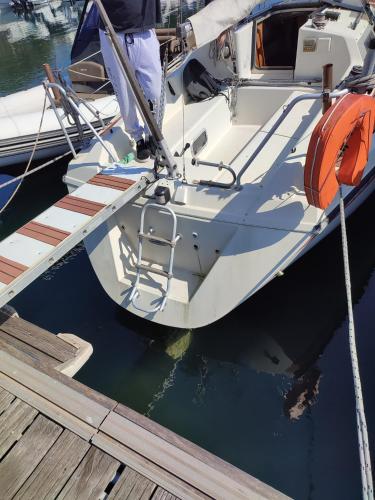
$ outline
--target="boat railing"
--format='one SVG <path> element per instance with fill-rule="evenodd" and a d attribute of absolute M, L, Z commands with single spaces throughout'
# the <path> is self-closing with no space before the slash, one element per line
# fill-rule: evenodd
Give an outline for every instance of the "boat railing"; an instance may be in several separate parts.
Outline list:
<path fill-rule="evenodd" d="M 91 131 L 96 138 L 107 152 L 113 163 L 117 161 L 113 154 L 93 126 L 88 118 L 81 111 L 72 97 L 68 95 L 65 89 L 59 84 L 46 81 L 43 84 L 49 100 L 62 130 L 72 153 L 75 159 L 77 154 L 61 117 L 57 109 L 55 101 L 49 90 L 57 89 L 65 99 Z M 81 101 L 84 105 L 95 118 L 98 118 L 97 111 L 92 107 L 83 101 Z"/>
<path fill-rule="evenodd" d="M 330 99 L 338 98 L 348 93 L 349 89 L 343 89 L 330 92 L 329 93 L 325 92 L 308 94 L 304 94 L 296 97 L 286 105 L 281 114 L 269 131 L 265 136 L 258 146 L 237 175 L 236 185 L 236 189 L 242 189 L 241 182 L 242 177 L 253 162 L 264 148 L 279 127 L 284 121 L 294 107 L 299 103 L 306 100 L 316 100 L 329 98 Z"/>

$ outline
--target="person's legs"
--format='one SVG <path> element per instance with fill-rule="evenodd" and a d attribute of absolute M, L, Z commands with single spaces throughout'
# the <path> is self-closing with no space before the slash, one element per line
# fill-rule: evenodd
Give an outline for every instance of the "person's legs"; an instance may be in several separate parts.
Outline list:
<path fill-rule="evenodd" d="M 148 30 L 148 31 L 134 35 L 134 60 L 132 62 L 138 80 L 143 90 L 145 97 L 151 104 L 156 117 L 160 101 L 162 78 L 162 71 L 160 59 L 160 46 L 154 30 Z M 146 133 L 149 133 L 146 128 Z"/>
<path fill-rule="evenodd" d="M 138 38 L 139 42 L 139 54 L 138 63 L 136 67 L 136 71 L 137 77 L 144 92 L 146 99 L 150 101 L 157 106 L 160 100 L 162 77 L 162 71 L 160 59 L 160 45 L 154 30 L 148 30 L 148 31 L 140 34 Z"/>
<path fill-rule="evenodd" d="M 111 43 L 104 31 L 99 30 L 100 35 L 101 49 L 107 72 L 117 97 L 126 130 L 136 142 L 142 138 L 143 128 L 140 124 L 137 114 L 135 99 L 127 83 L 113 50 Z M 124 51 L 127 51 L 124 34 L 116 34 Z M 129 59 L 133 59 L 132 54 L 134 48 L 129 44 Z"/>
<path fill-rule="evenodd" d="M 154 30 L 148 30 L 148 31 L 131 35 L 117 34 L 118 38 L 122 46 L 123 50 L 127 53 L 130 63 L 133 68 L 138 81 L 146 98 L 151 103 L 156 115 L 159 104 L 161 89 L 161 84 L 162 72 L 160 60 L 160 46 Z M 101 48 L 108 75 L 111 81 L 119 103 L 122 116 L 124 120 L 126 130 L 137 143 L 137 156 L 140 161 L 144 161 L 150 156 L 150 151 L 143 140 L 143 133 L 150 134 L 146 126 L 146 130 L 140 125 L 137 113 L 135 100 L 132 92 L 128 85 L 113 51 L 112 46 L 105 32 L 100 29 L 100 34 Z"/>

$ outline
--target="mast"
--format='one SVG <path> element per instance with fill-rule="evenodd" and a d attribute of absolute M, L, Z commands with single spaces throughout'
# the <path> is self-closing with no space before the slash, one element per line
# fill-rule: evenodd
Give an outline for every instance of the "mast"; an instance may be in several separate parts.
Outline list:
<path fill-rule="evenodd" d="M 127 55 L 123 50 L 119 42 L 115 31 L 101 1 L 102 0 L 94 0 L 105 28 L 110 38 L 114 51 L 124 75 L 133 93 L 143 119 L 150 131 L 163 158 L 162 164 L 165 165 L 171 178 L 175 178 L 177 167 L 175 160 L 171 153 L 164 137 L 151 111 L 148 103 L 137 80 L 134 72 L 131 66 Z"/>

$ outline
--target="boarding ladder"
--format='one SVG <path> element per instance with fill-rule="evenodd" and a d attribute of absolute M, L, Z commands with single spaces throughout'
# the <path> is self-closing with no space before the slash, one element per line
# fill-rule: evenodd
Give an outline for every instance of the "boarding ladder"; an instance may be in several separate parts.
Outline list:
<path fill-rule="evenodd" d="M 173 276 L 173 272 L 175 248 L 178 242 L 181 238 L 181 234 L 177 234 L 177 217 L 173 210 L 169 207 L 154 203 L 148 203 L 143 208 L 141 214 L 140 228 L 138 236 L 138 251 L 136 269 L 137 267 L 136 278 L 131 294 L 129 298 L 132 304 L 135 308 L 147 313 L 153 313 L 164 310 L 169 295 L 171 283 Z M 165 289 L 158 304 L 150 309 L 145 309 L 140 307 L 139 302 L 140 295 L 139 286 L 142 272 L 153 273 L 166 278 L 167 282 Z M 169 214 L 172 218 L 173 222 L 171 240 L 158 236 L 150 232 L 145 234 L 145 223 L 146 213 L 151 209 Z M 169 246 L 170 250 L 168 266 L 168 270 L 160 269 L 154 267 L 150 264 L 146 264 L 142 263 L 143 251 L 143 243 L 145 239 L 152 244 L 162 246 Z"/>

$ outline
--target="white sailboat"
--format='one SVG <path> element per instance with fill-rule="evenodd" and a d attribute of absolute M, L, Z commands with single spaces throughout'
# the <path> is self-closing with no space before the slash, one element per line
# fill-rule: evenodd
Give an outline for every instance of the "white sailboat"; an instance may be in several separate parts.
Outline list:
<path fill-rule="evenodd" d="M 375 114 L 371 94 L 375 57 L 373 28 L 361 6 L 320 2 L 282 2 L 275 5 L 246 0 L 237 1 L 228 14 L 225 0 L 216 0 L 190 19 L 192 29 L 187 40 L 194 48 L 188 50 L 182 63 L 168 73 L 166 88 L 166 106 L 163 127 L 164 145 L 170 146 L 162 152 L 168 167 L 153 175 L 154 163 L 121 165 L 113 162 L 122 158 L 133 149 L 122 122 L 103 138 L 105 147 L 96 140 L 71 162 L 65 180 L 71 193 L 97 175 L 137 180 L 146 175 L 152 180 L 139 197 L 119 210 L 86 238 L 85 243 L 93 268 L 107 293 L 118 304 L 135 314 L 161 324 L 184 328 L 196 328 L 216 321 L 254 294 L 316 244 L 338 225 L 338 188 L 341 183 L 348 215 L 374 190 L 375 154 L 371 144 Z M 220 92 L 208 99 L 193 100 L 187 76 L 194 58 L 222 83 Z M 102 199 L 95 198 L 95 179 L 85 196 L 103 204 L 113 188 L 97 187 Z M 322 93 L 322 68 L 332 65 L 332 92 Z M 352 127 L 339 143 L 337 132 L 347 126 L 347 107 L 352 114 Z M 226 45 L 220 51 L 215 40 L 227 28 L 231 29 Z M 333 133 L 332 138 L 324 136 L 326 129 Z M 328 109 L 322 119 L 322 104 Z"/>

